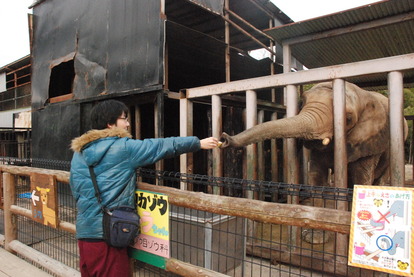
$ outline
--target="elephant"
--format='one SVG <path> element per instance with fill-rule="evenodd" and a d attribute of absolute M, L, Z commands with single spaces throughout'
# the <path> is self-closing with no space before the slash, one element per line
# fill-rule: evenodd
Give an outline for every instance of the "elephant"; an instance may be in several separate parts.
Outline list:
<path fill-rule="evenodd" d="M 404 216 L 404 201 L 400 200 L 396 200 L 391 206 L 389 210 L 385 212 L 383 217 L 384 221 L 381 222 L 381 221 L 374 220 L 372 217 L 370 220 L 370 225 L 374 227 L 381 228 L 382 228 L 383 230 L 386 219 L 392 216 L 395 216 L 403 218 Z"/>
<path fill-rule="evenodd" d="M 390 240 L 383 240 L 384 244 L 385 243 L 388 254 L 393 255 L 395 255 L 397 250 L 397 247 L 404 249 L 405 247 L 405 232 L 403 231 L 397 231 L 391 240 L 392 244 L 388 241 Z"/>
<path fill-rule="evenodd" d="M 303 140 L 303 145 L 310 150 L 310 161 L 308 175 L 308 185 L 328 185 L 329 169 L 334 170 L 334 149 L 333 88 L 332 82 L 324 82 L 316 85 L 302 94 L 303 105 L 299 113 L 295 116 L 266 122 L 255 126 L 233 136 L 223 132 L 220 139 L 222 148 L 231 147 L 241 147 L 267 139 L 284 138 L 298 138 Z M 379 93 L 365 90 L 349 82 L 345 82 L 345 116 L 346 124 L 345 128 L 348 166 L 348 181 L 351 188 L 353 184 L 366 185 L 385 185 L 389 180 L 389 142 L 390 138 L 389 123 L 389 105 L 388 98 Z M 404 140 L 406 139 L 408 131 L 407 123 L 404 118 Z"/>

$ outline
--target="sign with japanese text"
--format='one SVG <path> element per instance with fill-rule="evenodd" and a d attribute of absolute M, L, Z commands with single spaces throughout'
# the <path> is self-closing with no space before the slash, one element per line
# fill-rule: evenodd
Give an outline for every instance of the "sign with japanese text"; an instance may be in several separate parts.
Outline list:
<path fill-rule="evenodd" d="M 395 187 L 384 186 L 380 187 L 355 185 L 354 189 L 352 213 L 348 265 L 375 270 L 405 276 L 409 276 L 414 274 L 413 265 L 414 259 L 412 252 L 414 241 L 414 233 L 412 232 L 413 204 L 413 188 Z"/>
<path fill-rule="evenodd" d="M 158 266 L 154 261 L 156 257 L 161 257 L 161 268 L 166 258 L 170 258 L 170 244 L 169 237 L 170 233 L 169 228 L 169 212 L 168 195 L 141 190 L 136 190 L 136 201 L 138 212 L 140 219 L 141 231 L 139 235 L 135 240 L 133 247 L 138 250 L 133 257 L 148 263 Z M 144 251 L 147 253 L 141 253 L 138 251 Z"/>
<path fill-rule="evenodd" d="M 42 224 L 56 228 L 58 224 L 57 200 L 56 181 L 55 177 L 50 175 L 44 174 L 33 173 L 31 176 L 31 192 L 32 216 L 33 220 Z"/>

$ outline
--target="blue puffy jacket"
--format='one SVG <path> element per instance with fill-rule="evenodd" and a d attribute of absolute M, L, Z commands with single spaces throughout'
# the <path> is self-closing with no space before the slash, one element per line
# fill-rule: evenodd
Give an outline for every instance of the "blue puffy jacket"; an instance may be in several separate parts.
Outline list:
<path fill-rule="evenodd" d="M 102 204 L 109 208 L 125 205 L 134 207 L 134 192 L 136 188 L 136 168 L 154 163 L 162 159 L 169 158 L 185 153 L 200 150 L 200 140 L 196 137 L 182 137 L 136 140 L 130 138 L 130 134 L 125 129 L 115 128 L 114 129 L 92 130 L 73 140 L 71 147 L 74 152 L 71 164 L 70 177 L 70 184 L 78 209 L 76 226 L 78 239 L 85 238 L 99 239 L 103 238 L 102 221 L 102 215 L 101 208 L 97 201 L 88 166 L 93 165 L 102 199 Z"/>

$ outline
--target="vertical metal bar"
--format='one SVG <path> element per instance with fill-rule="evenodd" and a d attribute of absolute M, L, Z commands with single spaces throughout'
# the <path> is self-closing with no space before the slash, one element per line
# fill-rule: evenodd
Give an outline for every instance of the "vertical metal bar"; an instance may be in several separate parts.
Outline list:
<path fill-rule="evenodd" d="M 256 125 L 257 125 L 257 96 L 256 92 L 252 90 L 248 90 L 246 93 L 246 129 L 248 129 Z M 247 162 L 246 171 L 246 175 L 247 179 L 252 180 L 257 180 L 257 144 L 252 144 L 247 146 L 246 145 Z M 248 199 L 253 199 L 253 191 L 247 191 L 246 195 Z"/>
<path fill-rule="evenodd" d="M 288 183 L 295 184 L 299 184 L 299 166 L 296 148 L 297 148 L 296 138 L 288 138 L 284 140 L 286 150 L 284 154 L 285 159 L 286 163 L 286 179 Z M 286 117 L 293 117 L 297 115 L 298 111 L 297 91 L 296 86 L 292 85 L 287 85 L 285 89 L 286 93 Z M 289 236 L 291 244 L 295 246 L 299 245 L 300 237 L 300 228 L 292 225 L 289 229 Z M 297 193 L 292 194 L 294 195 L 289 195 L 287 199 L 288 204 L 299 204 L 299 197 Z"/>
<path fill-rule="evenodd" d="M 334 161 L 335 183 L 335 187 L 343 188 L 347 188 L 347 167 L 346 144 L 346 137 L 345 130 L 346 126 L 345 115 L 345 81 L 341 79 L 335 79 L 333 82 L 333 96 L 334 118 L 334 135 L 335 139 L 334 144 Z"/>
<path fill-rule="evenodd" d="M 258 179 L 261 180 L 265 180 L 265 163 L 264 146 L 264 142 L 262 141 L 257 143 L 257 151 L 258 159 L 257 157 L 258 163 Z M 264 112 L 263 110 L 259 110 L 257 114 L 258 114 L 257 119 L 257 123 L 259 124 L 264 123 Z"/>
<path fill-rule="evenodd" d="M 299 175 L 298 158 L 296 152 L 296 139 L 292 138 L 286 139 L 287 149 L 288 162 L 287 167 L 287 183 L 297 184 L 299 181 Z M 297 91 L 296 86 L 292 85 L 286 86 L 287 96 L 287 104 L 286 117 L 292 117 L 298 114 L 298 110 Z M 298 203 L 297 197 L 295 197 L 292 203 Z"/>
<path fill-rule="evenodd" d="M 212 98 L 212 137 L 220 138 L 222 131 L 222 104 L 221 97 L 217 95 L 213 95 Z M 216 148 L 212 150 L 213 154 L 213 176 L 222 177 L 223 175 L 223 157 L 221 149 Z M 213 186 L 213 194 L 221 194 L 219 186 Z"/>
<path fill-rule="evenodd" d="M 403 108 L 403 74 L 400 72 L 390 72 L 388 75 L 389 101 L 390 125 L 390 180 L 391 186 L 404 186 L 405 179 L 404 156 L 404 141 Z"/>
<path fill-rule="evenodd" d="M 346 137 L 346 112 L 345 81 L 341 79 L 335 79 L 333 82 L 333 99 L 334 133 L 335 140 L 334 141 L 334 167 L 335 177 L 334 179 L 335 187 L 340 188 L 347 188 L 347 173 L 348 169 L 347 164 Z M 336 233 L 337 248 L 337 258 L 338 262 L 346 263 L 343 257 L 346 257 L 348 252 L 348 237 L 347 235 Z M 336 209 L 348 211 L 348 203 L 344 201 L 339 201 Z"/>
<path fill-rule="evenodd" d="M 226 46 L 225 51 L 225 76 L 226 82 L 230 82 L 231 81 L 231 77 L 230 52 L 230 26 L 228 22 L 226 20 L 225 23 L 225 42 Z M 227 9 L 229 9 L 229 0 L 225 0 L 224 3 L 224 7 Z M 229 19 L 229 15 L 225 10 L 225 18 L 228 19 Z"/>
<path fill-rule="evenodd" d="M 193 132 L 193 103 L 184 97 L 180 99 L 180 136 L 192 136 Z M 193 169 L 192 158 L 193 157 L 192 153 L 189 153 L 180 155 L 180 173 L 192 173 Z M 186 183 L 182 182 L 180 184 L 180 189 L 184 190 L 191 189 Z"/>
<path fill-rule="evenodd" d="M 278 181 L 278 166 L 277 143 L 276 139 L 271 139 L 271 146 L 270 150 L 271 160 L 271 179 L 274 183 Z M 275 55 L 272 55 L 272 62 L 270 66 L 270 74 L 273 75 L 275 74 L 275 62 L 277 58 Z M 271 92 L 271 99 L 273 103 L 276 103 L 276 89 L 272 87 Z M 277 112 L 273 112 L 271 115 L 271 120 L 277 120 L 278 116 L 277 117 Z M 274 25 L 274 19 L 272 18 L 270 19 L 269 20 L 269 28 L 272 28 Z M 275 192 L 272 196 L 272 201 L 276 202 L 278 198 L 276 193 Z M 270 45 L 271 49 L 275 49 L 274 48 L 275 43 L 271 40 L 270 41 Z"/>
<path fill-rule="evenodd" d="M 291 70 L 291 49 L 290 45 L 286 44 L 284 44 L 283 47 L 283 73 L 289 73 Z M 286 87 L 284 90 L 284 95 L 283 100 L 284 100 L 283 104 L 286 104 L 287 102 L 287 96 Z"/>
<path fill-rule="evenodd" d="M 291 69 L 291 50 L 290 45 L 286 44 L 283 44 L 283 50 L 282 48 L 283 54 L 283 73 L 289 73 Z M 288 179 L 288 152 L 287 139 L 283 139 L 283 170 L 284 168 L 283 177 L 283 181 L 285 182 L 289 182 Z M 287 87 L 283 87 L 283 104 L 287 106 L 287 101 L 288 103 L 287 96 Z"/>
<path fill-rule="evenodd" d="M 4 211 L 4 221 L 5 243 L 5 249 L 10 252 L 15 253 L 9 246 L 10 242 L 17 239 L 17 217 L 11 211 L 11 206 L 16 204 L 15 180 L 14 175 L 9 173 L 3 172 L 3 181 Z"/>

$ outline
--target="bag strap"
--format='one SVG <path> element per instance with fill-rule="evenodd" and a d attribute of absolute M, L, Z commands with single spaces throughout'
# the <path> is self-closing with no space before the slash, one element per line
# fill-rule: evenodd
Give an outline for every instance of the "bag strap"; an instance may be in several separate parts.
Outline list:
<path fill-rule="evenodd" d="M 93 166 L 89 166 L 89 170 L 90 174 L 93 184 L 95 192 L 95 197 L 97 198 L 99 205 L 100 203 L 101 209 L 104 213 L 108 213 L 108 210 L 102 205 L 102 201 L 101 194 L 100 194 L 96 179 L 96 176 L 94 171 Z"/>

